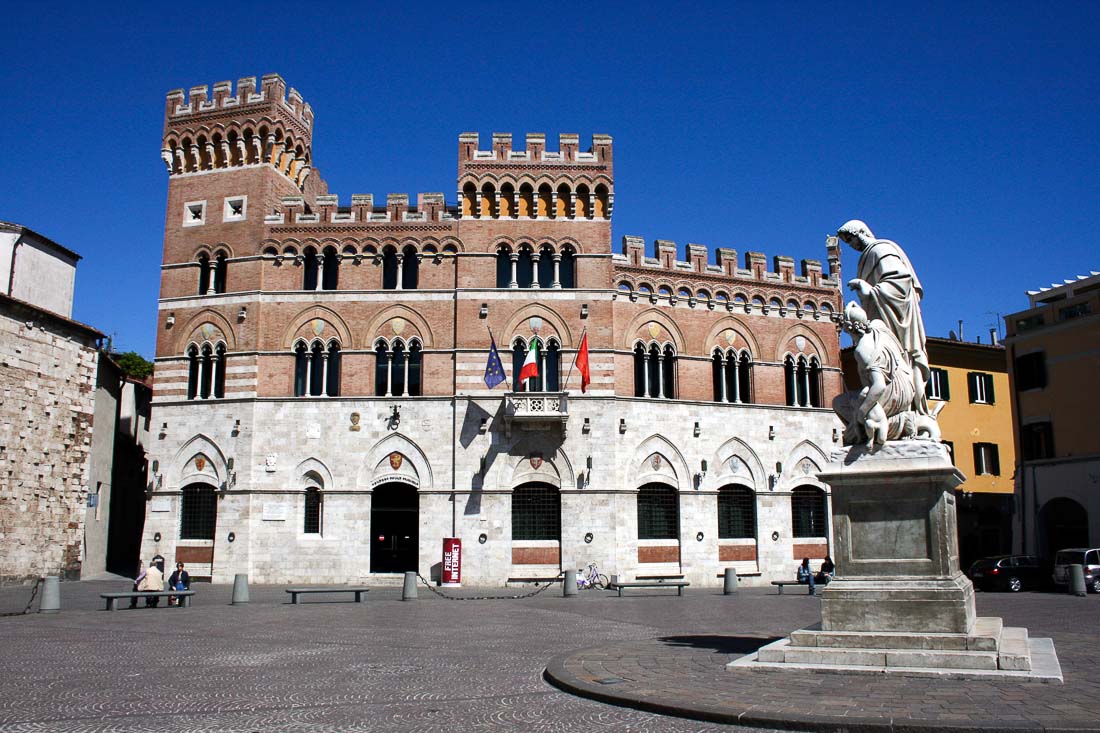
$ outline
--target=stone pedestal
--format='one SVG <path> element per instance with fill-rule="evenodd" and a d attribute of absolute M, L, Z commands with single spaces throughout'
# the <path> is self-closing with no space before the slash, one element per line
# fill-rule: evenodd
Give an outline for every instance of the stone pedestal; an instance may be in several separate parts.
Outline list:
<path fill-rule="evenodd" d="M 976 618 L 973 586 L 959 568 L 954 490 L 965 478 L 952 464 L 946 445 L 913 440 L 890 442 L 872 453 L 860 445 L 837 451 L 819 478 L 832 486 L 832 520 L 835 578 L 821 592 L 822 628 L 800 630 L 728 665 L 732 668 L 753 667 L 848 672 L 895 672 L 924 675 L 1016 677 L 1061 681 L 1061 671 L 1050 639 L 1030 639 L 1025 628 L 1004 628 L 1000 618 Z"/>
<path fill-rule="evenodd" d="M 822 631 L 969 633 L 975 621 L 974 590 L 959 568 L 954 488 L 966 478 L 951 462 L 946 445 L 923 441 L 890 442 L 873 453 L 860 446 L 838 451 L 819 478 L 832 486 L 832 521 L 836 578 L 822 592 Z"/>

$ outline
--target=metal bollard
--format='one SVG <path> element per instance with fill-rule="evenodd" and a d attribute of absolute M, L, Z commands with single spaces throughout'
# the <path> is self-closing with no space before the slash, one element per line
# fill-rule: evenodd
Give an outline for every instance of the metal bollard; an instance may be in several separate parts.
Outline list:
<path fill-rule="evenodd" d="M 724 571 L 724 584 L 723 595 L 729 595 L 737 593 L 738 589 L 738 577 L 735 569 L 727 567 Z"/>
<path fill-rule="evenodd" d="M 566 570 L 563 585 L 563 597 L 569 597 L 576 596 L 578 592 L 577 581 L 577 570 Z"/>
<path fill-rule="evenodd" d="M 413 571 L 407 571 L 404 575 L 402 594 L 402 601 L 409 601 L 417 599 L 417 573 Z"/>
<path fill-rule="evenodd" d="M 43 580 L 42 594 L 39 607 L 39 613 L 58 613 L 61 609 L 61 602 L 58 576 L 46 576 Z"/>
<path fill-rule="evenodd" d="M 239 573 L 235 575 L 232 594 L 231 605 L 241 605 L 249 603 L 250 599 L 248 585 L 248 577 L 246 573 Z"/>
<path fill-rule="evenodd" d="M 1082 597 L 1086 597 L 1086 589 L 1084 577 L 1084 566 L 1079 564 L 1074 564 L 1069 567 L 1070 573 L 1070 581 L 1069 588 L 1070 592 L 1077 596 Z"/>
<path fill-rule="evenodd" d="M 619 580 L 619 576 L 616 574 L 611 574 L 609 581 L 609 587 L 614 587 L 618 585 Z"/>

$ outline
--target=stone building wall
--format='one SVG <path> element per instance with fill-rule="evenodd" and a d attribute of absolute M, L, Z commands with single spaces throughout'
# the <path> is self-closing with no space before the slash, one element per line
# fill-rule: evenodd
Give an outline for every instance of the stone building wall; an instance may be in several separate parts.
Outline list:
<path fill-rule="evenodd" d="M 50 573 L 76 579 L 80 572 L 93 416 L 93 402 L 98 358 L 95 341 L 101 335 L 93 329 L 7 298 L 0 298 L 0 547 L 0 582 L 18 582 Z"/>

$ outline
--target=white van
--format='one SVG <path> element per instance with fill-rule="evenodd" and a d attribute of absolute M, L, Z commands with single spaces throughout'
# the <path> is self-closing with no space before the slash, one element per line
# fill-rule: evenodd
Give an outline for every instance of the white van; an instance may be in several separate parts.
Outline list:
<path fill-rule="evenodd" d="M 1053 580 L 1055 584 L 1063 586 L 1070 584 L 1069 566 L 1075 564 L 1083 565 L 1086 590 L 1095 593 L 1100 593 L 1100 549 L 1078 548 L 1062 549 L 1056 553 L 1053 574 Z"/>

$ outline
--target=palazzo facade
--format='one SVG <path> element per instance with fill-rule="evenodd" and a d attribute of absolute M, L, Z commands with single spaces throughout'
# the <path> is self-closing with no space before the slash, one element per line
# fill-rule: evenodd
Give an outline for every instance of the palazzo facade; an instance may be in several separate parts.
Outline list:
<path fill-rule="evenodd" d="M 712 263 L 704 245 L 689 244 L 681 260 L 674 242 L 625 236 L 618 252 L 612 245 L 611 222 L 615 201 L 612 139 L 596 134 L 585 151 L 576 135 L 560 134 L 556 152 L 539 133 L 514 146 L 511 134 L 494 134 L 487 150 L 476 133 L 458 137 L 457 205 L 441 194 L 354 195 L 344 204 L 328 192 L 311 159 L 312 108 L 276 74 L 168 94 L 162 152 L 169 180 L 158 326 L 149 491 L 142 554 L 186 562 L 194 575 L 224 582 L 243 572 L 256 582 L 361 582 L 410 570 L 438 579 L 444 538 L 462 539 L 462 583 L 488 586 L 549 577 L 595 562 L 602 572 L 628 578 L 674 574 L 702 586 L 720 584 L 724 567 L 735 567 L 748 583 L 792 577 L 799 560 L 828 554 L 829 489 L 814 478 L 838 440 L 838 423 L 828 405 L 842 387 L 836 314 L 840 308 L 839 252 L 835 240 L 826 240 L 827 270 L 818 261 L 794 259 L 718 248 Z M 490 390 L 484 376 L 494 340 L 507 379 Z M 587 337 L 591 382 L 585 392 L 573 360 Z M 515 383 L 533 341 L 537 343 L 539 377 Z"/>

